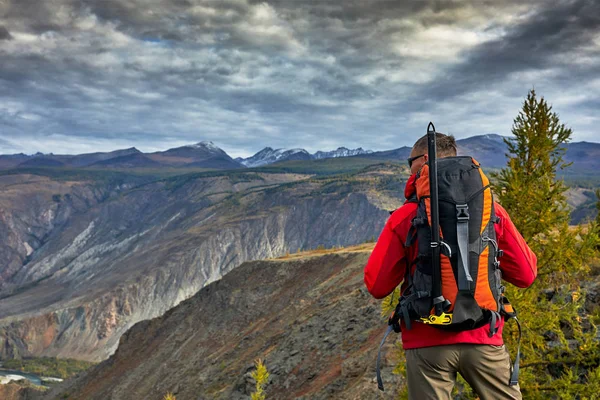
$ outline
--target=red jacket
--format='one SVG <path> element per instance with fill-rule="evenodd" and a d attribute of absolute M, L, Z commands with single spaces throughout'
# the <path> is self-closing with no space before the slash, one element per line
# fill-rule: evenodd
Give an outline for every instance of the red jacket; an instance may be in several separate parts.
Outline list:
<path fill-rule="evenodd" d="M 409 229 L 417 210 L 417 204 L 407 202 L 392 214 L 388 220 L 379 238 L 364 270 L 364 281 L 370 293 L 376 298 L 383 298 L 391 293 L 404 279 L 406 265 L 411 263 L 417 256 L 417 246 L 404 247 Z M 529 287 L 535 280 L 537 273 L 537 259 L 512 222 L 508 214 L 498 203 L 494 204 L 496 214 L 500 219 L 500 223 L 494 225 L 499 246 L 505 253 L 499 261 L 503 279 L 520 288 Z M 414 323 L 411 330 L 406 330 L 402 324 L 402 339 L 404 349 L 408 349 L 461 343 L 503 345 L 502 333 L 503 321 L 501 321 L 497 335 L 489 338 L 489 325 L 474 330 L 458 332 L 447 332 L 424 324 Z M 405 194 L 407 199 L 416 192 L 414 174 L 407 183 Z"/>

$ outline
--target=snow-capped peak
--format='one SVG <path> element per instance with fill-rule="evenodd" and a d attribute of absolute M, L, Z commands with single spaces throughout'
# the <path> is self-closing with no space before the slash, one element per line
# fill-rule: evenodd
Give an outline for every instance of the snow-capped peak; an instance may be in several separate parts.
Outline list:
<path fill-rule="evenodd" d="M 188 146 L 194 148 L 207 150 L 211 152 L 220 153 L 224 152 L 222 149 L 217 146 L 211 141 L 202 141 L 195 144 Z"/>
<path fill-rule="evenodd" d="M 274 163 L 278 161 L 282 161 L 288 159 L 291 155 L 299 153 L 305 153 L 309 160 L 311 156 L 303 149 L 294 149 L 290 150 L 282 149 L 274 149 L 270 147 L 266 147 L 257 153 L 253 156 L 241 161 L 242 164 L 248 167 L 257 167 L 265 165 Z"/>
<path fill-rule="evenodd" d="M 284 149 L 274 149 L 270 147 L 266 147 L 251 157 L 239 160 L 242 164 L 248 167 L 257 167 L 270 164 L 281 161 L 292 160 L 303 160 L 318 159 L 340 157 L 345 157 L 372 153 L 372 151 L 359 148 L 352 150 L 345 147 L 340 147 L 336 150 L 325 152 L 319 151 L 312 155 L 302 148 Z"/>
<path fill-rule="evenodd" d="M 331 158 L 346 157 L 360 155 L 373 153 L 371 150 L 363 150 L 361 147 L 356 149 L 349 149 L 345 147 L 338 147 L 338 149 L 332 151 L 326 152 L 319 151 L 315 153 L 313 157 L 316 159 Z"/>
<path fill-rule="evenodd" d="M 505 137 L 497 134 L 486 134 L 484 135 L 485 139 L 486 139 L 500 143 L 503 143 Z"/>
<path fill-rule="evenodd" d="M 306 150 L 299 148 L 294 148 L 296 149 L 291 149 L 284 152 L 290 154 L 304 153 L 309 154 Z"/>

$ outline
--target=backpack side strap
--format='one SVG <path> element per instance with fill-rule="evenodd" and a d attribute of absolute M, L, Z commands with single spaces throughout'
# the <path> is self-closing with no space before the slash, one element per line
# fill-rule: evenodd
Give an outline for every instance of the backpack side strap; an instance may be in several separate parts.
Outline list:
<path fill-rule="evenodd" d="M 389 325 L 383 338 L 380 344 L 377 358 L 376 367 L 376 373 L 378 386 L 379 390 L 384 391 L 384 387 L 380 372 L 381 352 L 383 346 L 389 334 L 394 330 L 393 325 Z"/>
<path fill-rule="evenodd" d="M 518 320 L 516 311 L 507 298 L 503 294 L 500 299 L 500 304 L 501 308 L 500 313 L 504 317 L 506 321 L 513 320 L 516 322 L 518 328 L 518 332 L 517 353 L 515 357 L 515 361 L 511 368 L 511 373 L 509 381 L 509 386 L 514 386 L 518 384 L 518 378 L 520 367 L 520 355 L 521 357 L 520 349 L 522 334 L 522 329 L 519 320 Z"/>
<path fill-rule="evenodd" d="M 501 320 L 502 317 L 501 317 L 500 313 L 493 311 L 491 311 L 490 325 L 489 336 L 490 338 L 497 334 L 498 333 L 498 329 L 497 322 Z"/>
<path fill-rule="evenodd" d="M 518 379 L 520 363 L 520 350 L 521 338 L 522 334 L 520 322 L 519 322 L 517 317 L 513 317 L 513 318 L 517 324 L 519 333 L 518 340 L 517 352 L 514 364 L 511 369 L 512 369 L 510 378 L 509 382 L 509 386 L 514 386 L 518 384 Z"/>

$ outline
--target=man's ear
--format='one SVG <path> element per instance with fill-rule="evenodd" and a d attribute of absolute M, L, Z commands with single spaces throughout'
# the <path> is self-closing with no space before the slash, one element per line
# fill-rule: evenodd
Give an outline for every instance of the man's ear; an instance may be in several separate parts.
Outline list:
<path fill-rule="evenodd" d="M 424 154 L 424 159 L 426 163 L 428 160 L 428 154 Z"/>

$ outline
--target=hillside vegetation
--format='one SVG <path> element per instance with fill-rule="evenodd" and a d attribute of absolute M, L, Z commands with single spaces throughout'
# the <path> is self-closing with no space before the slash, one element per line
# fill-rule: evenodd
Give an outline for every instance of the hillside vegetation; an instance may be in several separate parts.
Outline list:
<path fill-rule="evenodd" d="M 61 359 L 45 357 L 43 358 L 33 358 L 13 360 L 6 360 L 2 362 L 2 368 L 21 371 L 28 373 L 32 373 L 42 377 L 52 377 L 66 379 L 74 376 L 81 372 L 86 370 L 96 364 L 93 363 L 70 359 Z"/>

